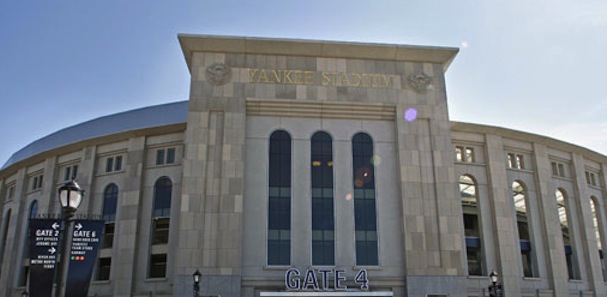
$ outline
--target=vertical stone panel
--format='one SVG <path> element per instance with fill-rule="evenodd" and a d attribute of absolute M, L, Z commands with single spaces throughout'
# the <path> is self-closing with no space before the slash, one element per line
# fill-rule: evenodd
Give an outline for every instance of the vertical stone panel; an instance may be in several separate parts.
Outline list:
<path fill-rule="evenodd" d="M 534 155 L 534 162 L 536 170 L 537 186 L 537 196 L 539 199 L 541 223 L 540 227 L 544 232 L 546 246 L 546 250 L 542 251 L 546 254 L 547 275 L 545 276 L 549 281 L 555 296 L 566 296 L 569 294 L 567 286 L 568 280 L 567 266 L 565 259 L 563 248 L 563 240 L 561 234 L 560 225 L 555 201 L 554 190 L 551 181 L 551 165 L 548 156 L 547 147 L 541 144 L 533 143 Z"/>
<path fill-rule="evenodd" d="M 505 292 L 519 292 L 522 275 L 520 269 L 520 248 L 519 241 L 514 232 L 513 226 L 516 219 L 513 212 L 511 187 L 508 183 L 505 164 L 505 154 L 501 137 L 492 135 L 486 135 L 486 152 L 489 188 L 490 201 L 492 202 L 491 216 L 494 220 L 495 245 L 498 262 L 499 267 L 487 267 L 488 272 L 494 269 L 500 274 L 503 284 Z"/>

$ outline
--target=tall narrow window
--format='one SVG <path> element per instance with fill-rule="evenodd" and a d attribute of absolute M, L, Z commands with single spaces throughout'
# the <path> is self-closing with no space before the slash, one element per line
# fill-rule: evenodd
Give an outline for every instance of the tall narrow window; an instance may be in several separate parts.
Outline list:
<path fill-rule="evenodd" d="M 30 244 L 29 219 L 33 219 L 37 217 L 39 204 L 37 200 L 35 200 L 30 204 L 28 220 L 25 225 L 26 239 L 23 250 L 23 262 L 22 260 L 23 265 L 19 279 L 19 286 L 23 286 L 27 285 L 27 281 L 29 273 L 29 262 Z"/>
<path fill-rule="evenodd" d="M 526 191 L 522 183 L 515 181 L 512 183 L 513 198 L 516 214 L 516 218 L 521 255 L 521 259 L 523 270 L 524 277 L 534 277 L 533 257 L 533 253 L 530 232 L 530 221 L 527 204 Z"/>
<path fill-rule="evenodd" d="M 272 133 L 270 137 L 269 150 L 269 192 L 268 215 L 268 230 L 267 257 L 268 265 L 290 265 L 291 239 L 291 137 L 286 131 L 280 130 Z"/>
<path fill-rule="evenodd" d="M 595 233 L 597 243 L 597 247 L 599 252 L 599 257 L 604 281 L 607 281 L 607 274 L 603 251 L 602 250 L 602 239 L 601 232 L 603 231 L 600 223 L 600 216 L 598 212 L 599 209 L 596 197 L 592 196 L 590 200 L 591 211 L 592 215 L 593 225 Z"/>
<path fill-rule="evenodd" d="M 112 183 L 105 188 L 103 196 L 103 206 L 102 219 L 105 221 L 102 248 L 105 249 L 111 249 L 113 245 L 115 230 L 115 224 L 117 204 L 119 190 L 117 186 Z M 96 280 L 110 280 L 111 261 L 111 257 L 102 257 L 100 256 L 97 263 L 97 267 Z"/>
<path fill-rule="evenodd" d="M 477 187 L 475 182 L 469 175 L 460 175 L 459 185 L 463 211 L 463 217 L 465 232 L 466 247 L 468 268 L 468 275 L 483 275 L 483 262 L 481 238 L 480 221 L 477 199 Z"/>
<path fill-rule="evenodd" d="M 320 131 L 314 134 L 311 140 L 311 163 L 312 203 L 312 265 L 334 265 L 334 214 L 333 191 L 333 178 L 332 139 L 328 133 Z"/>
<path fill-rule="evenodd" d="M 172 183 L 170 179 L 166 177 L 161 177 L 156 182 L 154 188 L 154 194 L 152 218 L 152 227 L 151 242 L 153 246 L 158 245 L 164 245 L 168 244 L 169 238 L 170 214 L 172 191 Z M 152 278 L 166 277 L 166 252 L 156 254 L 153 247 L 151 256 L 150 254 L 149 277 Z"/>
<path fill-rule="evenodd" d="M 2 227 L 2 232 L 0 246 L 0 276 L 2 272 L 2 269 L 3 257 L 6 246 L 8 234 L 8 230 L 10 223 L 11 213 L 11 209 L 9 209 L 6 213 L 3 226 Z"/>
<path fill-rule="evenodd" d="M 106 187 L 104 191 L 103 202 L 103 212 L 102 217 L 105 222 L 104 233 L 103 248 L 112 248 L 115 231 L 115 224 L 117 204 L 118 192 L 118 187 L 112 183 Z"/>
<path fill-rule="evenodd" d="M 354 202 L 355 226 L 356 254 L 356 265 L 378 265 L 378 246 L 377 237 L 375 190 L 374 167 L 372 163 L 373 153 L 373 142 L 370 136 L 364 133 L 357 133 L 352 139 L 353 168 Z"/>
<path fill-rule="evenodd" d="M 570 279 L 579 279 L 578 272 L 573 246 L 573 231 L 569 223 L 568 217 L 567 200 L 566 193 L 561 189 L 557 189 L 555 193 L 558 213 L 559 219 L 561 226 L 565 254 L 568 273 Z"/>

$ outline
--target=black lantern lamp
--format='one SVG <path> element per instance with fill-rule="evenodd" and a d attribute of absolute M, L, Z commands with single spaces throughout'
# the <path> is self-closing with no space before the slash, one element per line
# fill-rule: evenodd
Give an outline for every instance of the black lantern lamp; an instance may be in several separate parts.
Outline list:
<path fill-rule="evenodd" d="M 194 290 L 194 297 L 197 297 L 199 292 L 200 287 L 199 286 L 201 274 L 199 270 L 197 269 L 193 274 Z"/>
<path fill-rule="evenodd" d="M 498 278 L 498 273 L 496 271 L 492 271 L 489 276 L 491 281 L 494 286 L 497 284 Z"/>
<path fill-rule="evenodd" d="M 84 190 L 81 189 L 75 180 L 73 180 L 66 183 L 58 189 L 59 195 L 59 199 L 65 216 L 68 220 L 72 217 L 82 201 L 84 194 Z"/>
<path fill-rule="evenodd" d="M 61 292 L 64 285 L 62 280 L 65 273 L 65 265 L 69 256 L 67 255 L 68 251 L 68 235 L 70 231 L 70 227 L 74 214 L 81 203 L 84 195 L 84 190 L 82 190 L 75 180 L 73 180 L 66 183 L 58 189 L 59 200 L 63 211 L 63 218 L 64 228 L 60 235 L 61 239 L 61 245 L 59 254 L 57 256 L 59 260 L 58 262 L 56 276 L 55 297 L 59 297 L 62 296 Z"/>
<path fill-rule="evenodd" d="M 498 274 L 495 270 L 490 273 L 489 277 L 491 281 L 491 285 L 489 285 L 489 293 L 490 297 L 501 297 L 505 296 L 503 294 L 502 285 L 498 283 Z"/>

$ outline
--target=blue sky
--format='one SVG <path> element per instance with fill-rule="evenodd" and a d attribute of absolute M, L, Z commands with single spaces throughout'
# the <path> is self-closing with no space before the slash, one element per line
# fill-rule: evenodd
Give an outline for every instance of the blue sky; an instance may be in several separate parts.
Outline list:
<path fill-rule="evenodd" d="M 499 126 L 545 135 L 576 144 L 607 154 L 607 94 L 605 90 L 607 62 L 607 0 L 460 0 L 288 1 L 207 1 L 197 0 L 161 1 L 137 0 L 71 1 L 63 0 L 43 1 L 1 0 L 0 5 L 0 122 L 0 166 L 13 153 L 33 141 L 60 129 L 97 117 L 140 107 L 188 99 L 189 76 L 177 38 L 178 33 L 207 34 L 370 42 L 459 47 L 460 52 L 446 74 L 450 117 L 454 120 Z"/>

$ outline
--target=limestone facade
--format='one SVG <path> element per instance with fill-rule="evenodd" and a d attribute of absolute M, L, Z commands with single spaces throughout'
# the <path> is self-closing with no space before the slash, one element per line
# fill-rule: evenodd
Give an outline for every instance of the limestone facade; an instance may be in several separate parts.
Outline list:
<path fill-rule="evenodd" d="M 188 35 L 179 38 L 191 76 L 190 99 L 179 104 L 184 112 L 169 122 L 112 131 L 46 146 L 50 139 L 41 139 L 25 152 L 20 152 L 0 170 L 0 288 L 3 296 L 20 296 L 27 283 L 27 223 L 35 201 L 38 214 L 61 212 L 55 192 L 66 179 L 67 168 L 78 168 L 76 177 L 88 193 L 78 212 L 102 215 L 108 185 L 115 185 L 119 191 L 111 246 L 100 250 L 100 258 L 89 296 L 186 296 L 192 294 L 192 273 L 198 268 L 202 273 L 201 296 L 487 296 L 488 274 L 497 270 L 508 296 L 607 296 L 600 246 L 605 246 L 607 219 L 605 195 L 607 157 L 577 146 L 537 135 L 495 127 L 449 121 L 444 73 L 458 50 L 450 48 Z M 290 137 L 291 170 L 289 226 L 289 264 L 268 265 L 269 219 L 270 139 L 275 131 L 285 131 Z M 332 202 L 334 255 L 332 265 L 314 265 L 312 186 L 312 137 L 321 130 L 331 137 Z M 357 265 L 357 221 L 353 192 L 357 189 L 351 139 L 360 132 L 372 138 L 376 219 L 377 265 Z M 286 272 L 294 268 L 305 274 L 307 270 L 342 272 L 349 290 L 322 287 L 288 288 Z M 171 181 L 169 213 L 158 217 L 155 202 L 158 180 Z M 474 204 L 463 204 L 462 176 L 473 180 Z M 521 221 L 520 205 L 513 198 L 513 182 L 524 185 L 525 219 Z M 367 273 L 369 289 L 362 289 L 352 278 L 363 269 Z M 556 190 L 566 193 L 566 206 L 556 206 Z M 157 118 L 167 117 L 168 106 L 155 107 Z M 560 228 L 565 213 L 569 229 Z M 477 223 L 470 231 L 466 217 Z M 529 256 L 521 258 L 523 244 Z M 124 118 L 140 115 L 126 112 Z M 476 245 L 473 261 L 470 247 Z"/>

